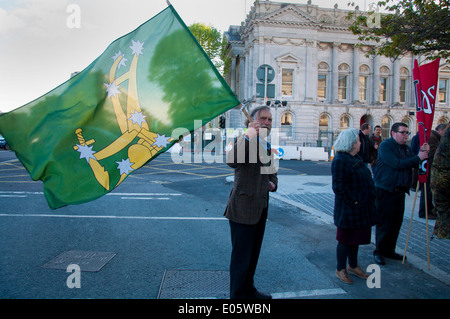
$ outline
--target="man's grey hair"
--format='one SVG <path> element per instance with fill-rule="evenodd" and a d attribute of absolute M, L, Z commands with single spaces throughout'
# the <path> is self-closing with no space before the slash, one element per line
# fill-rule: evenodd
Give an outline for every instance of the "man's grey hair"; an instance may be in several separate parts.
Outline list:
<path fill-rule="evenodd" d="M 266 106 L 259 106 L 252 110 L 250 114 L 249 114 L 252 119 L 256 119 L 257 115 L 263 110 L 267 110 L 267 111 L 271 112 L 271 111 L 270 107 Z M 248 127 L 249 123 L 250 123 L 248 119 L 246 119 L 245 122 L 245 126 Z"/>
<path fill-rule="evenodd" d="M 353 145 L 357 142 L 359 132 L 358 129 L 353 128 L 349 128 L 341 132 L 338 137 L 334 143 L 333 147 L 336 152 L 342 152 L 349 153 L 352 149 Z"/>

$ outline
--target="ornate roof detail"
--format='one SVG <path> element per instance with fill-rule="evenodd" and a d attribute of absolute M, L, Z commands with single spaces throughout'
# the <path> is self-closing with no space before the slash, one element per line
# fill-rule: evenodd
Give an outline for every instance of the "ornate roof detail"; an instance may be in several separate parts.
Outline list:
<path fill-rule="evenodd" d="M 265 16 L 260 18 L 262 20 L 270 20 L 283 22 L 306 23 L 318 23 L 315 19 L 307 13 L 301 10 L 295 5 L 287 5 L 275 11 L 270 13 Z"/>

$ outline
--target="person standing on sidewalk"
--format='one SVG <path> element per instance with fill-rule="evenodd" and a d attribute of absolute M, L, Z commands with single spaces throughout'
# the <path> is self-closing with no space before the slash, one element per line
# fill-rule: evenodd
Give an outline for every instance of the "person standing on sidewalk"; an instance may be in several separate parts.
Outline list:
<path fill-rule="evenodd" d="M 276 171 L 271 158 L 271 147 L 264 139 L 270 132 L 272 121 L 272 116 L 269 107 L 264 106 L 254 109 L 250 115 L 254 120 L 247 124 L 248 129 L 244 136 L 239 136 L 236 140 L 234 146 L 227 154 L 227 164 L 234 169 L 234 183 L 229 197 L 224 215 L 229 219 L 232 247 L 230 266 L 230 299 L 270 299 L 271 296 L 260 293 L 255 288 L 253 279 L 259 257 L 265 229 L 269 202 L 269 191 L 276 191 L 278 181 Z"/>
<path fill-rule="evenodd" d="M 361 125 L 361 128 L 359 132 L 360 148 L 358 152 L 358 154 L 363 162 L 364 162 L 367 167 L 370 162 L 371 162 L 370 153 L 371 153 L 370 148 L 370 142 L 369 138 L 371 126 L 367 123 L 365 123 Z"/>
<path fill-rule="evenodd" d="M 371 244 L 371 226 L 376 225 L 375 212 L 375 188 L 371 172 L 358 155 L 361 144 L 357 129 L 348 129 L 340 133 L 334 145 L 336 153 L 331 165 L 332 177 L 332 188 L 335 194 L 334 217 L 334 222 L 337 227 L 337 231 L 336 238 L 338 242 L 336 250 L 337 261 L 336 276 L 345 283 L 349 284 L 354 283 L 347 272 L 353 274 L 367 280 L 368 276 L 359 265 L 357 260 L 359 245 Z"/>
<path fill-rule="evenodd" d="M 433 203 L 432 193 L 430 185 L 430 172 L 435 154 L 442 136 L 444 135 L 447 124 L 439 124 L 436 129 L 431 131 L 430 136 L 428 142 L 430 148 L 428 156 L 429 155 L 427 163 L 428 167 L 428 173 L 427 181 L 425 185 L 421 184 L 421 194 L 419 206 L 419 218 L 426 218 L 425 201 L 425 187 L 426 189 L 426 201 L 427 205 L 428 219 L 436 219 L 437 215 Z"/>
<path fill-rule="evenodd" d="M 372 173 L 374 176 L 376 171 L 377 166 L 376 166 L 378 158 L 378 150 L 379 146 L 383 140 L 381 135 L 382 131 L 382 129 L 380 125 L 376 125 L 374 128 L 374 132 L 370 135 L 369 139 L 370 143 L 370 161 Z"/>
<path fill-rule="evenodd" d="M 442 137 L 434 158 L 430 173 L 430 183 L 433 194 L 434 202 L 438 214 L 433 234 L 436 235 L 440 239 L 450 239 L 450 124 L 448 124 L 445 132 Z"/>
<path fill-rule="evenodd" d="M 393 124 L 390 131 L 391 137 L 381 143 L 378 152 L 378 168 L 374 177 L 376 190 L 376 207 L 379 220 L 376 226 L 376 247 L 374 251 L 374 259 L 377 264 L 381 265 L 385 265 L 384 257 L 396 260 L 402 260 L 403 256 L 395 252 L 396 244 L 403 220 L 405 204 L 405 193 L 409 193 L 412 175 L 411 169 L 418 166 L 420 162 L 428 157 L 429 145 L 424 143 L 418 155 L 414 155 L 406 143 L 410 134 L 408 126 L 404 123 L 398 122 Z"/>

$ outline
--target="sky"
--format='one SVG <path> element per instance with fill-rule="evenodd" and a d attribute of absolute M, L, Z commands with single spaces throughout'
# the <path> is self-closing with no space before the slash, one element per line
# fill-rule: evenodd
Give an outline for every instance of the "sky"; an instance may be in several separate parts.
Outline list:
<path fill-rule="evenodd" d="M 73 72 L 81 71 L 97 58 L 116 39 L 134 30 L 140 25 L 167 7 L 166 0 L 0 0 L 0 112 L 7 112 L 28 103 L 52 90 L 67 80 Z M 169 0 L 187 26 L 198 22 L 213 26 L 222 32 L 227 31 L 230 25 L 239 25 L 245 20 L 254 0 Z M 312 0 L 313 5 L 332 8 L 336 2 L 341 9 L 347 9 L 349 0 Z M 362 8 L 373 0 L 352 0 Z M 275 1 L 306 4 L 307 0 Z"/>

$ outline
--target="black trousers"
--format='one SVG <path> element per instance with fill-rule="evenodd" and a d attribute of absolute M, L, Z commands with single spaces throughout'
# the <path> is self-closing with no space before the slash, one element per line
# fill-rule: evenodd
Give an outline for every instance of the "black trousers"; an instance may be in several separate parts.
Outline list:
<path fill-rule="evenodd" d="M 395 252 L 396 244 L 403 220 L 405 204 L 405 193 L 399 191 L 389 192 L 378 187 L 375 192 L 377 192 L 376 207 L 379 220 L 376 226 L 376 246 L 375 253 L 380 253 L 385 256 L 392 256 Z"/>
<path fill-rule="evenodd" d="M 232 249 L 230 267 L 230 299 L 246 299 L 256 292 L 254 285 L 254 276 L 259 257 L 264 234 L 267 216 L 267 208 L 264 209 L 260 219 L 256 225 L 247 225 L 229 221 L 230 225 L 231 235 Z"/>

